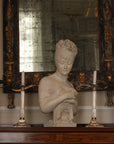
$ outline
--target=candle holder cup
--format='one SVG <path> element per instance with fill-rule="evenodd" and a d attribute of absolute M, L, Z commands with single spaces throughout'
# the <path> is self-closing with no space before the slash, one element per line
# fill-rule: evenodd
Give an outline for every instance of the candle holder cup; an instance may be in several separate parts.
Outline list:
<path fill-rule="evenodd" d="M 92 117 L 89 124 L 85 126 L 88 127 L 104 127 L 104 126 L 98 123 L 96 117 Z"/>
<path fill-rule="evenodd" d="M 14 127 L 31 127 L 31 125 L 27 123 L 26 124 L 25 118 L 21 117 L 20 118 L 17 124 L 14 125 Z"/>

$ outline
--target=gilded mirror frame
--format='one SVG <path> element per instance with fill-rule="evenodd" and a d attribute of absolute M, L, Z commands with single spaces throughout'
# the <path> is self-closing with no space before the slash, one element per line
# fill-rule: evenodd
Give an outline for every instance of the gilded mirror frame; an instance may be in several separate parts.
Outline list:
<path fill-rule="evenodd" d="M 4 6 L 3 10 L 4 16 L 3 22 L 4 22 L 3 32 L 4 42 L 4 92 L 7 93 L 17 92 L 20 90 L 21 73 L 19 71 L 19 18 L 18 14 L 19 8 L 19 0 L 4 0 Z M 106 88 L 114 89 L 113 83 L 114 81 L 114 68 L 113 70 L 114 62 L 113 63 L 114 56 L 114 52 L 111 50 L 114 45 L 113 35 L 114 36 L 113 24 L 114 18 L 113 20 L 114 15 L 113 8 L 114 7 L 113 0 L 98 0 L 99 23 L 99 38 L 100 58 L 100 71 L 98 71 L 98 81 L 100 85 L 97 89 L 99 90 L 103 90 Z M 93 71 L 74 71 L 76 72 L 71 72 L 69 75 L 69 80 L 71 81 L 78 91 L 81 91 L 92 90 L 91 84 L 92 84 L 93 75 Z M 25 78 L 26 80 L 26 89 L 28 89 L 28 92 L 37 92 L 39 81 L 43 76 L 49 75 L 52 73 L 50 72 L 38 72 L 30 73 L 31 72 L 27 73 Z"/>

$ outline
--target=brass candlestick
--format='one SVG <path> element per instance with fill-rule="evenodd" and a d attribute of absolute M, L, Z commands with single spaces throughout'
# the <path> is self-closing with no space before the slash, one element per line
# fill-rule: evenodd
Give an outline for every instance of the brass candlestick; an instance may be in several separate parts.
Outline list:
<path fill-rule="evenodd" d="M 97 122 L 96 113 L 96 89 L 97 85 L 95 83 L 93 86 L 93 98 L 92 111 L 92 117 L 89 124 L 85 126 L 88 127 L 105 127 Z"/>
<path fill-rule="evenodd" d="M 24 101 L 25 97 L 25 81 L 24 80 L 25 76 L 23 75 L 25 75 L 23 71 L 22 74 L 22 79 L 21 92 L 21 101 L 20 114 L 20 118 L 17 124 L 13 126 L 18 127 L 30 127 L 30 125 L 26 123 L 25 118 L 25 110 L 24 103 L 25 99 Z"/>
<path fill-rule="evenodd" d="M 93 97 L 92 110 L 92 117 L 90 122 L 89 125 L 85 126 L 88 127 L 104 127 L 97 122 L 96 113 L 96 94 L 97 82 L 96 84 L 97 78 L 97 71 L 94 71 L 93 74 L 93 86 L 92 84 L 93 90 Z"/>
<path fill-rule="evenodd" d="M 25 119 L 25 115 L 24 102 L 25 92 L 24 87 L 26 86 L 22 85 L 21 88 L 21 101 L 20 114 L 20 118 L 17 124 L 13 125 L 16 127 L 30 127 L 30 125 L 26 123 Z"/>

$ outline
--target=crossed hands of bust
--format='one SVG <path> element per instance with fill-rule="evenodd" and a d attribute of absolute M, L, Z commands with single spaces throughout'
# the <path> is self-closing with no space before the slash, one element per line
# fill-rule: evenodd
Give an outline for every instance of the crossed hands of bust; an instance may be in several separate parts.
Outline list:
<path fill-rule="evenodd" d="M 77 104 L 76 95 L 77 95 L 77 91 L 73 88 L 67 88 L 69 89 L 65 91 L 64 96 L 65 94 L 65 98 L 64 102 L 70 103 Z"/>

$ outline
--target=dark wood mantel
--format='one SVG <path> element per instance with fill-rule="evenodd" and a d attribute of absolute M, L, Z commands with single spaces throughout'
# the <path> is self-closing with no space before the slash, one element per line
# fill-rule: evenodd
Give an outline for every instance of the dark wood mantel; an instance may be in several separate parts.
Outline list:
<path fill-rule="evenodd" d="M 70 128 L 67 127 L 63 128 L 57 128 L 51 127 L 46 128 L 37 126 L 33 127 L 25 128 L 5 127 L 0 127 L 0 143 L 27 143 L 36 144 L 34 143 L 40 144 L 38 143 L 52 144 L 50 143 L 56 144 L 56 143 L 60 144 L 65 143 L 63 144 L 77 143 L 81 143 L 79 144 L 86 143 L 96 143 L 100 144 L 101 143 L 105 143 L 109 144 L 110 143 L 114 143 L 114 127 L 93 128 L 82 127 Z"/>

